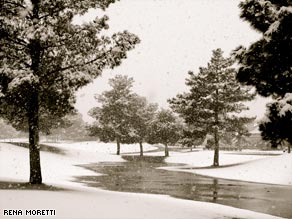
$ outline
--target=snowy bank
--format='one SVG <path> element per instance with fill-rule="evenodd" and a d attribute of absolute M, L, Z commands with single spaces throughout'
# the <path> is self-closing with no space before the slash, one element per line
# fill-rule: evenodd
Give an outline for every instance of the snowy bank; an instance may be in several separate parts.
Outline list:
<path fill-rule="evenodd" d="M 74 176 L 95 175 L 97 174 L 76 165 L 101 162 L 126 162 L 119 156 L 115 155 L 115 144 L 108 144 L 95 142 L 90 142 L 60 143 L 55 143 L 45 144 L 64 150 L 65 155 L 41 151 L 41 165 L 43 177 L 43 182 L 49 184 L 74 185 L 76 186 L 80 184 L 73 182 Z M 9 180 L 20 181 L 27 181 L 29 178 L 29 156 L 28 149 L 11 145 L 12 144 L 0 143 L 0 181 L 2 176 Z M 135 152 L 139 151 L 139 145 L 121 145 L 121 152 Z M 157 149 L 155 147 L 145 144 L 145 151 Z M 10 164 L 9 168 L 7 168 L 7 164 Z"/>
<path fill-rule="evenodd" d="M 284 154 L 281 152 L 265 152 L 266 154 L 259 155 L 258 152 L 251 152 L 247 153 L 246 151 L 240 152 L 220 152 L 220 168 L 210 168 L 213 158 L 213 151 L 198 151 L 200 152 L 178 153 L 172 153 L 170 157 L 165 160 L 170 163 L 180 163 L 187 164 L 190 169 L 174 168 L 168 167 L 163 169 L 189 172 L 213 177 L 254 182 L 284 185 L 292 185 L 292 154 Z M 277 156 L 270 156 L 271 154 L 281 154 Z"/>
<path fill-rule="evenodd" d="M 74 156 L 67 156 L 59 154 L 55 154 L 48 152 L 40 152 L 41 159 L 41 163 L 43 182 L 47 184 L 69 185 L 73 186 L 79 184 L 72 182 L 74 176 L 85 175 L 91 175 L 96 174 L 83 168 L 74 166 L 78 164 L 83 160 L 76 159 L 78 158 Z M 29 178 L 29 156 L 28 149 L 16 146 L 10 144 L 0 143 L 0 180 L 2 181 L 27 182 Z M 89 161 L 92 161 L 94 156 L 90 157 L 88 155 Z M 116 160 L 120 161 L 120 157 L 117 157 Z M 110 155 L 109 158 L 113 158 Z"/>
<path fill-rule="evenodd" d="M 176 199 L 171 197 L 160 195 L 137 194 L 133 193 L 125 193 L 97 190 L 89 192 L 87 191 L 75 191 L 71 192 L 57 191 L 52 192 L 46 191 L 26 191 L 4 190 L 0 190 L 0 204 L 2 209 L 55 209 L 56 215 L 49 218 L 74 218 L 78 219 L 82 218 L 86 219 L 91 218 L 99 219 L 103 218 L 136 219 L 158 219 L 162 218 L 173 219 L 205 219 L 234 218 L 257 219 L 277 219 L 278 217 L 235 208 L 216 204 L 192 201 Z M 14 218 L 10 216 L 2 218 Z"/>

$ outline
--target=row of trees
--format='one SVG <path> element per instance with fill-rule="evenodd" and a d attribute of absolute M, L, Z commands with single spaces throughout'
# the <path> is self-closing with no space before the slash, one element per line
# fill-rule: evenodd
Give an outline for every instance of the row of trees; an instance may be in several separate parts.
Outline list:
<path fill-rule="evenodd" d="M 95 97 L 102 106 L 93 108 L 90 112 L 90 115 L 97 120 L 90 128 L 90 134 L 94 136 L 98 136 L 101 141 L 108 142 L 116 141 L 117 145 L 117 154 L 120 154 L 120 143 L 140 143 L 140 155 L 143 156 L 143 142 L 156 143 L 161 143 L 165 145 L 165 156 L 169 156 L 168 145 L 173 144 L 180 140 L 180 143 L 191 146 L 202 143 L 208 134 L 212 134 L 214 141 L 214 166 L 219 166 L 219 145 L 220 139 L 228 134 L 240 139 L 249 133 L 245 125 L 255 119 L 236 115 L 247 108 L 242 102 L 251 100 L 255 95 L 249 88 L 240 86 L 236 79 L 236 71 L 232 66 L 235 62 L 229 58 L 224 58 L 221 49 L 213 50 L 213 55 L 210 63 L 204 68 L 200 68 L 198 74 L 189 71 L 189 77 L 186 81 L 186 85 L 190 88 L 189 92 L 177 95 L 178 96 L 169 100 L 170 105 L 174 112 L 178 114 L 180 118 L 176 118 L 172 112 L 168 110 L 157 110 L 157 105 L 148 103 L 146 99 L 132 92 L 133 79 L 126 76 L 117 75 L 115 78 L 108 80 L 112 89 L 103 93 Z"/>
<path fill-rule="evenodd" d="M 95 96 L 101 107 L 94 107 L 89 113 L 96 121 L 89 128 L 90 135 L 97 136 L 102 142 L 116 142 L 117 146 L 117 154 L 120 155 L 120 143 L 140 143 L 140 155 L 143 156 L 143 142 L 156 143 L 161 143 L 165 145 L 165 156 L 169 156 L 168 148 L 168 144 L 175 143 L 179 137 L 179 126 L 176 118 L 171 111 L 161 109 L 158 112 L 158 105 L 149 103 L 148 102 L 145 97 L 142 97 L 135 93 L 131 89 L 135 80 L 126 76 L 118 75 L 108 81 L 112 89 Z"/>

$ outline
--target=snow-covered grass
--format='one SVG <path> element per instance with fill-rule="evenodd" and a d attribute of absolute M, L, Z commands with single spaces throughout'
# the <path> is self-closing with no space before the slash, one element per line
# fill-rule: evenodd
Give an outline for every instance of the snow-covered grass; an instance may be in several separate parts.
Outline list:
<path fill-rule="evenodd" d="M 0 142 L 28 142 L 28 138 L 3 138 L 5 139 L 0 139 Z"/>
<path fill-rule="evenodd" d="M 83 168 L 75 166 L 76 165 L 83 161 L 79 160 L 77 156 L 70 155 L 66 156 L 59 154 L 55 154 L 47 152 L 41 152 L 41 165 L 44 183 L 50 184 L 67 185 L 76 185 L 72 182 L 73 176 L 84 175 L 90 175 L 94 174 L 94 173 Z M 9 145 L 11 144 L 0 143 L 0 181 L 27 181 L 29 178 L 29 156 L 28 149 L 20 147 Z M 122 159 L 118 157 L 115 159 L 110 156 L 104 158 L 104 159 L 115 160 L 119 161 Z M 88 161 L 93 162 L 93 156 L 88 156 Z"/>
<path fill-rule="evenodd" d="M 0 190 L 1 197 L 0 200 L 0 206 L 4 209 L 52 209 L 56 210 L 56 216 L 52 218 L 88 219 L 86 218 L 105 219 L 159 219 L 163 218 L 168 219 L 221 219 L 225 218 L 266 219 L 275 219 L 280 218 L 273 216 L 216 204 L 176 199 L 167 196 L 142 194 L 113 192 L 100 190 L 88 191 L 77 191 L 67 192 L 57 191 L 52 192 L 46 191 L 28 191 Z M 14 218 L 10 216 L 2 218 Z"/>
<path fill-rule="evenodd" d="M 221 168 L 210 168 L 213 161 L 213 151 L 196 151 L 198 152 L 183 153 L 173 152 L 170 157 L 166 159 L 167 162 L 172 163 L 182 163 L 194 168 L 192 169 L 183 169 L 168 167 L 163 169 L 190 172 L 207 176 L 237 180 L 273 184 L 292 185 L 292 154 L 286 154 L 279 151 L 253 151 L 231 152 L 227 152 L 221 151 L 219 156 Z M 274 156 L 278 154 L 280 156 Z"/>
<path fill-rule="evenodd" d="M 212 151 L 206 151 L 202 150 L 200 151 L 195 151 L 187 153 L 173 152 L 170 157 L 166 159 L 167 162 L 172 163 L 181 163 L 186 164 L 197 167 L 204 167 L 211 166 L 213 162 L 214 152 Z M 261 155 L 262 156 L 257 155 L 253 155 L 253 153 L 246 153 L 245 151 L 241 152 L 221 151 L 219 155 L 219 161 L 220 165 L 232 165 L 234 164 L 246 162 L 259 159 L 262 159 L 269 156 Z"/>
<path fill-rule="evenodd" d="M 41 164 L 43 176 L 43 181 L 44 183 L 64 185 L 75 185 L 77 183 L 71 182 L 75 176 L 91 175 L 96 173 L 77 166 L 76 165 L 101 162 L 126 162 L 119 156 L 115 155 L 116 145 L 108 143 L 108 144 L 91 141 L 92 142 L 54 143 L 48 143 L 45 145 L 53 146 L 65 150 L 66 154 L 65 155 L 59 154 L 53 154 L 49 152 L 45 152 L 41 151 Z M 0 143 L 0 177 L 5 176 L 8 180 L 24 181 L 29 178 L 29 156 L 27 148 L 12 146 L 10 144 Z M 139 149 L 139 145 L 121 145 L 121 152 L 137 152 Z M 145 144 L 144 151 L 157 149 L 157 148 L 147 144 Z M 10 168 L 7 168 L 7 164 L 11 164 Z"/>
<path fill-rule="evenodd" d="M 90 143 L 64 143 L 51 145 L 67 150 L 65 155 L 46 152 L 41 152 L 41 163 L 44 183 L 71 190 L 69 191 L 51 191 L 17 190 L 0 190 L 0 205 L 1 209 L 56 209 L 56 217 L 51 218 L 163 218 L 207 218 L 249 218 L 262 219 L 277 218 L 273 216 L 216 204 L 176 199 L 171 197 L 159 195 L 135 194 L 105 191 L 98 189 L 88 188 L 81 184 L 72 182 L 74 176 L 89 175 L 97 174 L 77 166 L 75 164 L 109 161 L 124 161 L 120 156 L 114 155 L 115 149 L 115 145 L 99 144 L 95 148 L 95 143 Z M 28 149 L 15 146 L 10 144 L 0 143 L 0 181 L 13 182 L 24 182 L 28 180 L 29 176 L 29 158 Z M 173 152 L 167 162 L 174 162 L 196 164 L 191 160 L 195 159 L 198 164 L 206 158 L 211 159 L 211 153 L 202 151 L 187 153 Z M 240 158 L 240 155 L 225 154 L 229 155 L 224 160 L 224 156 L 221 152 L 221 163 L 229 164 L 236 161 L 256 160 L 250 155 L 241 155 L 244 156 L 251 156 L 246 159 Z M 121 152 L 131 152 L 138 151 L 139 147 L 135 148 L 130 145 L 126 146 L 122 145 Z M 146 146 L 145 150 L 151 150 L 154 148 Z M 280 156 L 274 158 L 280 158 L 274 162 L 281 162 Z M 282 157 L 287 156 L 287 160 L 290 155 L 281 156 Z M 265 160 L 265 157 L 257 162 Z"/>
<path fill-rule="evenodd" d="M 94 141 L 86 141 L 84 142 L 74 142 L 50 143 L 46 143 L 44 144 L 54 146 L 62 148 L 71 150 L 72 151 L 76 150 L 81 151 L 85 151 L 95 153 L 115 154 L 116 152 L 116 144 L 114 143 L 105 143 Z M 121 147 L 121 153 L 138 152 L 140 151 L 140 148 L 138 144 L 122 144 Z M 157 148 L 156 147 L 146 143 L 143 144 L 143 150 L 145 151 L 149 151 L 154 150 Z"/>
<path fill-rule="evenodd" d="M 74 176 L 79 176 L 97 174 L 93 172 L 77 166 L 76 165 L 101 162 L 124 162 L 126 161 L 119 156 L 115 155 L 117 145 L 109 143 L 100 143 L 93 141 L 88 142 L 78 142 L 46 143 L 46 145 L 56 147 L 62 149 L 66 152 L 66 155 L 49 153 L 41 151 L 41 164 L 43 176 L 43 182 L 51 184 L 57 184 L 76 185 L 76 183 L 72 182 Z M 4 176 L 9 179 L 19 181 L 27 180 L 29 177 L 29 157 L 28 150 L 24 148 L 12 146 L 10 144 L 0 143 L 0 177 Z M 139 149 L 139 145 L 121 145 L 121 152 L 137 152 Z M 144 149 L 145 151 L 157 149 L 149 144 L 145 144 Z M 11 168 L 7 168 L 8 163 L 12 165 Z"/>
<path fill-rule="evenodd" d="M 285 154 L 280 156 L 265 158 L 266 159 L 257 160 L 247 163 L 241 165 L 223 168 L 217 170 L 213 169 L 204 170 L 198 170 L 197 173 L 216 177 L 232 179 L 264 183 L 278 184 L 287 185 L 292 185 L 292 154 Z"/>

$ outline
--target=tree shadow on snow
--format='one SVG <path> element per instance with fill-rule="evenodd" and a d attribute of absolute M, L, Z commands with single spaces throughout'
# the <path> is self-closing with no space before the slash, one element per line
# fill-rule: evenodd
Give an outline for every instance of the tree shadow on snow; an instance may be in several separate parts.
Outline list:
<path fill-rule="evenodd" d="M 32 184 L 25 182 L 6 182 L 0 181 L 0 190 L 35 190 L 52 191 L 65 191 L 69 189 L 67 189 L 61 188 L 50 185 L 42 184 Z"/>
<path fill-rule="evenodd" d="M 52 146 L 49 146 L 44 144 L 40 144 L 40 150 L 43 151 L 57 154 L 61 155 L 65 155 L 66 154 L 65 150 Z M 29 144 L 28 143 L 20 142 L 6 142 L 6 143 L 21 147 L 28 148 L 29 148 Z"/>
<path fill-rule="evenodd" d="M 252 161 L 246 161 L 246 162 L 231 164 L 216 166 L 211 165 L 211 166 L 195 167 L 191 166 L 190 168 L 190 166 L 186 167 L 181 167 L 178 169 L 193 170 L 208 169 L 216 169 L 229 167 L 238 166 Z"/>

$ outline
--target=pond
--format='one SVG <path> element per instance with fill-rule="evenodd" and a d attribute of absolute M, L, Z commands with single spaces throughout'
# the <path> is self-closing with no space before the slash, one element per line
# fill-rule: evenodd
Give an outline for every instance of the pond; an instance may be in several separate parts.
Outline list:
<path fill-rule="evenodd" d="M 156 194 L 163 194 L 172 196 L 178 198 L 199 201 L 211 202 L 264 213 L 288 218 L 292 218 L 292 186 L 281 186 L 228 180 L 206 177 L 190 173 L 157 169 L 158 167 L 174 166 L 183 167 L 182 165 L 165 163 L 163 157 L 143 156 L 145 157 L 133 156 L 122 156 L 129 162 L 116 162 L 100 163 L 83 165 L 81 166 L 99 173 L 107 174 L 100 176 L 87 176 L 77 177 L 76 181 L 85 183 L 89 186 L 115 191 Z"/>

